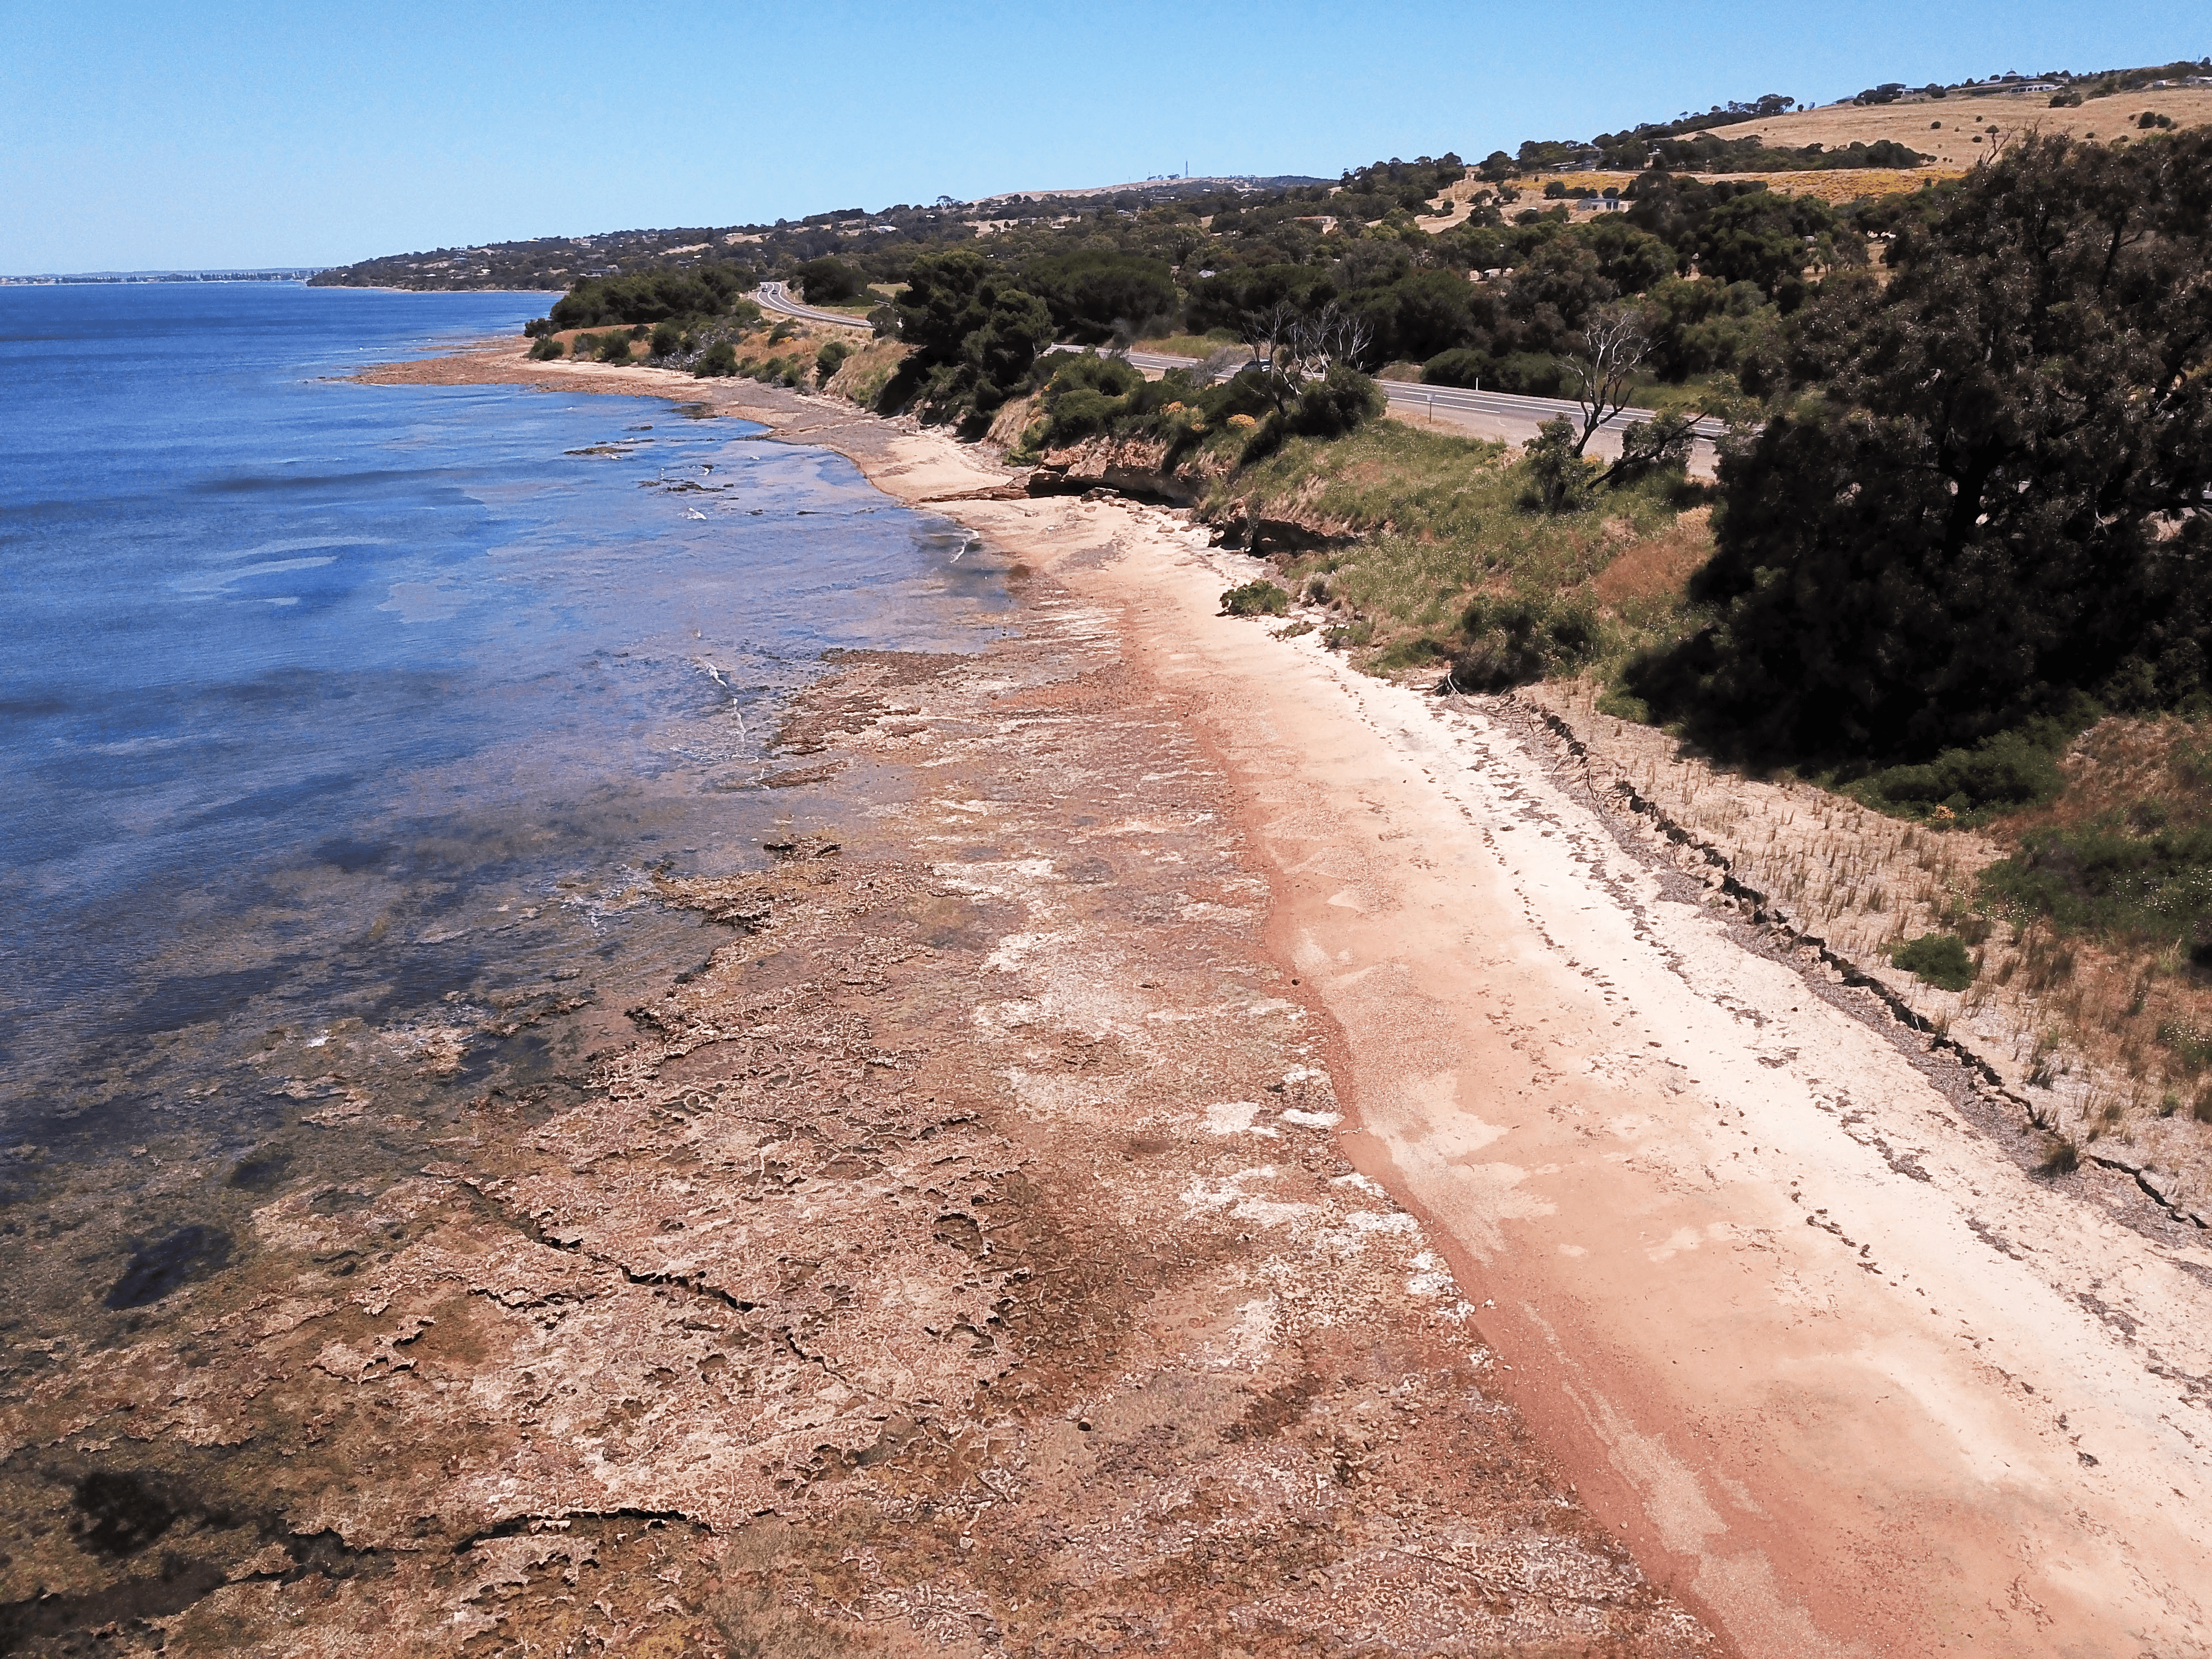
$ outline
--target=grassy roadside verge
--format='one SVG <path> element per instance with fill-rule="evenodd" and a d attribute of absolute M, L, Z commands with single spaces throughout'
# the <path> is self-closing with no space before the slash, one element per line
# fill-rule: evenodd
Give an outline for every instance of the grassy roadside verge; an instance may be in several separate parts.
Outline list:
<path fill-rule="evenodd" d="M 1283 580 L 1363 669 L 1385 676 L 1459 674 L 1462 684 L 1492 686 L 1559 672 L 1607 671 L 1674 623 L 1680 611 L 1682 581 L 1711 552 L 1705 489 L 1674 471 L 1595 490 L 1580 512 L 1546 513 L 1528 459 L 1505 444 L 1435 432 L 1386 417 L 1333 442 L 1295 438 L 1265 459 L 1215 481 L 1201 501 L 1201 513 L 1221 524 L 1269 520 L 1307 526 L 1330 543 L 1283 557 Z"/>

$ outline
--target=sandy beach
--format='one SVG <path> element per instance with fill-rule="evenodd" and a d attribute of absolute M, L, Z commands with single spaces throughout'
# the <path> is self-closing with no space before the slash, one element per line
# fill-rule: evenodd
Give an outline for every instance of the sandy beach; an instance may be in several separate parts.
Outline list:
<path fill-rule="evenodd" d="M 630 1015 L 635 1040 L 597 1054 L 592 1103 L 550 1115 L 488 1097 L 476 1132 L 363 1210 L 288 1196 L 257 1212 L 259 1254 L 201 1295 L 199 1341 L 126 1340 L 100 1368 L 58 1366 L 0 1420 L 17 1508 L 83 1501 L 82 1447 L 134 1439 L 170 1541 L 199 1540 L 191 1595 L 146 1560 L 72 1589 L 57 1529 L 27 1630 L 52 1635 L 107 1612 L 160 1631 L 169 1651 L 289 1651 L 343 1630 L 350 1650 L 1044 1653 L 2199 1654 L 2210 1651 L 2212 1249 L 2127 1186 L 2051 1188 L 1993 1132 L 1966 1071 L 1822 967 L 1743 924 L 1646 832 L 1578 791 L 1540 723 L 1510 700 L 1448 700 L 1358 677 L 1316 641 L 1217 613 L 1220 592 L 1264 569 L 1176 513 L 1097 495 L 1033 497 L 982 453 L 823 400 L 647 371 L 526 363 L 513 343 L 365 376 L 420 383 L 506 380 L 696 399 L 852 458 L 882 490 L 976 529 L 1023 602 L 1012 637 L 978 656 L 855 658 L 798 707 L 783 741 L 793 789 L 834 777 L 861 807 L 833 824 L 801 812 L 762 875 L 663 886 L 730 930 L 702 970 Z M 264 1473 L 265 1513 L 181 1496 L 203 1448 Z M 310 1268 L 387 1235 L 342 1284 Z"/>
<path fill-rule="evenodd" d="M 1985 1121 L 1965 1071 L 1812 960 L 1773 949 L 1565 784 L 1531 721 L 1364 679 L 1306 638 L 1215 614 L 1220 592 L 1261 570 L 1170 513 L 1109 501 L 988 501 L 1006 481 L 981 458 L 933 434 L 854 431 L 847 414 L 762 410 L 787 435 L 841 447 L 902 500 L 934 501 L 1112 618 L 1117 650 L 1158 684 L 1186 693 L 1268 882 L 1267 947 L 1325 1014 L 1349 1155 L 1431 1228 L 1489 1341 L 1515 1368 L 1504 1389 L 1565 1464 L 1595 1514 L 1746 1653 L 2200 1652 L 2211 1642 L 2201 1567 L 2212 1538 L 2203 1413 L 2212 1394 L 2212 1249 L 2119 1181 L 2064 1193 L 2035 1179 Z"/>
<path fill-rule="evenodd" d="M 1215 616 L 1224 586 L 1257 568 L 1127 508 L 984 506 L 960 509 L 1006 545 L 1045 558 L 1088 513 L 1114 553 L 1066 580 L 1120 615 L 1123 647 L 1165 683 L 1193 692 L 1264 862 L 1276 957 L 1317 990 L 1339 1043 L 1352 1156 L 1437 1236 L 1486 1334 L 1514 1369 L 1507 1390 L 1578 1480 L 1585 1501 L 1745 1653 L 2201 1652 L 2212 1264 L 2200 1231 L 2164 1219 L 2123 1187 L 2114 1206 L 2051 1192 L 1974 1127 L 1961 1067 L 1703 905 L 1701 884 L 1672 886 L 1551 775 L 1529 726 L 1495 708 L 1452 708 L 1354 674 L 1310 639 Z"/>
<path fill-rule="evenodd" d="M 1341 1037 L 1355 1159 L 1431 1224 L 1494 1345 L 1516 1364 L 1512 1395 L 1649 1568 L 1686 1589 L 1747 1653 L 1927 1652 L 1968 1644 L 2008 1652 L 2105 1652 L 2121 1630 L 2151 1653 L 2198 1651 L 2208 1474 L 2201 1443 L 2208 1256 L 2193 1230 L 2124 1221 L 2034 1182 L 1960 1109 L 1964 1077 L 1867 1007 L 1823 994 L 1829 977 L 1732 935 L 1692 883 L 1663 881 L 1553 780 L 1525 725 L 1360 679 L 1312 648 L 1206 622 L 1219 580 L 1205 559 L 1122 562 L 1132 628 L 1169 672 L 1203 678 L 1209 723 L 1275 880 L 1273 945 L 1320 993 Z"/>

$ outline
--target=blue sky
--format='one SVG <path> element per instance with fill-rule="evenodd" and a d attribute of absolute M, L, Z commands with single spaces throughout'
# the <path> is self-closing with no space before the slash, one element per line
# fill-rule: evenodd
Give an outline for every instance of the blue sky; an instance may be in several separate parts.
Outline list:
<path fill-rule="evenodd" d="M 2151 63 L 2212 52 L 2207 14 L 2175 0 L 1956 0 L 1948 4 L 1552 3 L 1176 4 L 555 3 L 112 4 L 8 0 L 0 21 L 0 272 L 336 263 L 445 245 L 641 227 L 720 224 L 1177 172 L 1321 173 L 1395 155 L 1484 153 L 1533 137 L 1576 137 L 1770 91 L 1824 102 L 1870 83 Z"/>

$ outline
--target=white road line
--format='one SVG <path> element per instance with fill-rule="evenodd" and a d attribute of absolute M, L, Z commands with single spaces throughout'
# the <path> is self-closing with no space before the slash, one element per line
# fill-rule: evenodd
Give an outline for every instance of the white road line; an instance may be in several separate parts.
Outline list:
<path fill-rule="evenodd" d="M 872 331 L 873 325 L 866 319 L 808 306 L 791 298 L 783 283 L 764 280 L 757 285 L 754 296 L 763 310 L 776 314 L 811 322 L 839 325 Z"/>

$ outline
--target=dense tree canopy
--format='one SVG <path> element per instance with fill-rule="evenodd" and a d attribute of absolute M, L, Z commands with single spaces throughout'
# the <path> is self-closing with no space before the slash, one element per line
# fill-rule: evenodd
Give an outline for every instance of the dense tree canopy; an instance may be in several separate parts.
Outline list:
<path fill-rule="evenodd" d="M 1118 328 L 1133 330 L 1149 321 L 1173 317 L 1181 301 L 1169 264 L 1161 258 L 1109 249 L 1086 249 L 1030 261 L 1022 267 L 1022 285 L 1044 301 L 1056 329 L 1066 337 L 1085 344 L 1109 342 Z"/>
<path fill-rule="evenodd" d="M 2121 149 L 2038 139 L 1976 175 L 1939 219 L 1899 234 L 1887 288 L 1864 278 L 1831 283 L 1798 323 L 1796 374 L 1819 391 L 1723 459 L 1717 556 L 1692 587 L 1722 616 L 1699 637 L 1635 671 L 1631 681 L 1656 703 L 1774 754 L 1915 757 L 1981 738 L 2087 692 L 2121 709 L 2170 705 L 2204 696 L 2212 630 L 2212 539 L 2206 516 L 2212 477 L 2212 134 L 2194 132 Z"/>
<path fill-rule="evenodd" d="M 720 315 L 757 284 L 753 272 L 731 264 L 708 264 L 688 270 L 657 270 L 632 275 L 581 280 L 552 307 L 550 316 L 554 329 L 592 327 L 612 324 L 653 324 L 678 317 Z"/>
<path fill-rule="evenodd" d="M 915 347 L 911 367 L 921 376 L 924 400 L 938 409 L 994 410 L 1022 386 L 1039 351 L 1053 339 L 1052 319 L 1043 301 L 1014 284 L 1010 275 L 976 252 L 955 250 L 915 260 L 897 307 L 901 337 Z"/>
<path fill-rule="evenodd" d="M 1817 198 L 1759 191 L 1737 196 L 1714 207 L 1697 225 L 1694 245 L 1698 271 L 1725 283 L 1746 282 L 1756 284 L 1785 313 L 1795 310 L 1808 292 L 1803 273 L 1808 266 L 1832 262 L 1834 215 Z"/>
<path fill-rule="evenodd" d="M 1455 272 L 1437 268 L 1408 272 L 1387 286 L 1358 296 L 1352 307 L 1369 320 L 1376 336 L 1370 355 L 1376 362 L 1401 361 L 1423 362 L 1461 344 L 1473 336 L 1476 325 L 1477 296 L 1472 284 Z"/>
<path fill-rule="evenodd" d="M 801 262 L 793 272 L 803 299 L 810 304 L 831 305 L 854 301 L 866 291 L 868 278 L 866 272 L 832 257 L 826 256 Z"/>
<path fill-rule="evenodd" d="M 1335 284 L 1329 272 L 1299 264 L 1266 264 L 1232 268 L 1198 280 L 1192 286 L 1188 308 L 1188 327 L 1196 331 L 1238 328 L 1245 318 L 1285 301 L 1306 307 L 1316 307 L 1335 297 Z"/>
<path fill-rule="evenodd" d="M 1678 380 L 1717 371 L 1743 373 L 1755 354 L 1775 345 L 1775 312 L 1757 284 L 1747 282 L 1729 283 L 1714 277 L 1669 277 L 1655 283 L 1646 293 L 1644 308 L 1652 349 L 1650 367 L 1662 379 Z"/>

